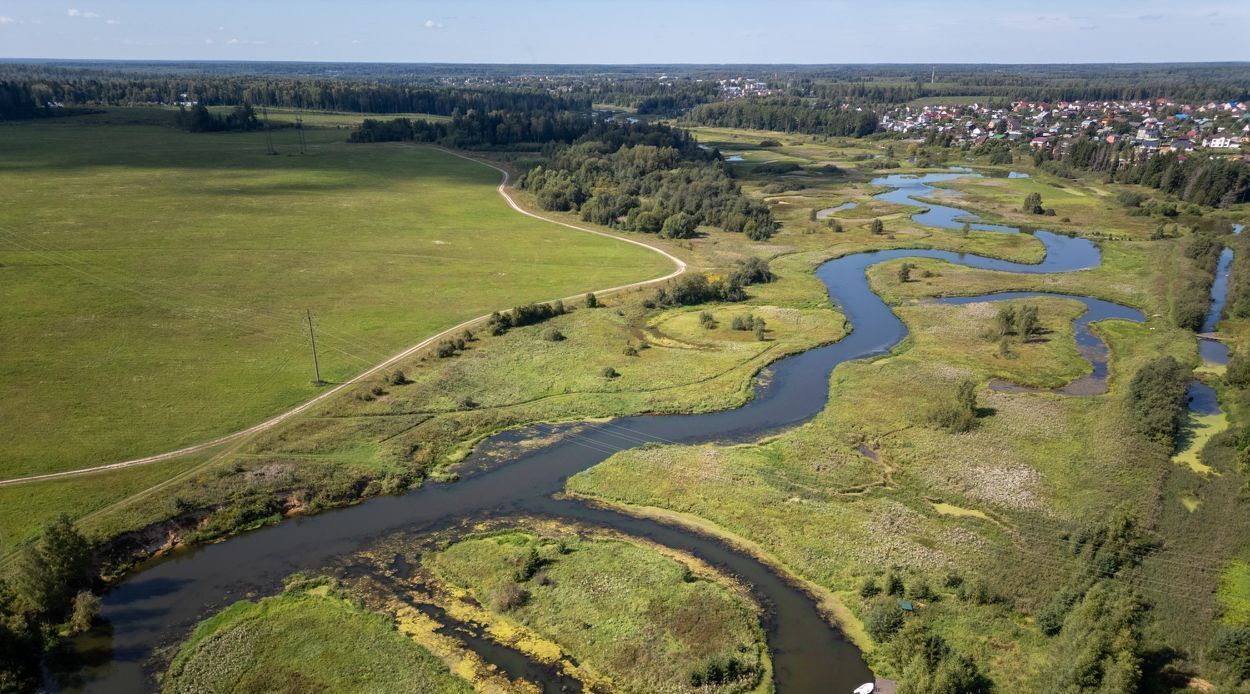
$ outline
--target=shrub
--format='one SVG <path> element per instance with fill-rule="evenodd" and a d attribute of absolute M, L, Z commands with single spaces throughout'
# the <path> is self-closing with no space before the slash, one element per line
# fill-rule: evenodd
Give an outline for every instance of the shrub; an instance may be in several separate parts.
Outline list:
<path fill-rule="evenodd" d="M 870 224 L 870 232 L 876 235 L 880 235 L 884 233 L 884 224 L 880 219 L 874 218 Z"/>
<path fill-rule="evenodd" d="M 700 325 L 706 329 L 716 329 L 717 324 L 712 313 L 707 311 L 702 311 L 699 315 Z"/>
<path fill-rule="evenodd" d="M 542 334 L 542 339 L 549 342 L 558 342 L 566 339 L 565 335 L 562 332 L 555 328 L 547 328 Z"/>
<path fill-rule="evenodd" d="M 694 238 L 699 219 L 685 212 L 678 212 L 666 218 L 662 225 L 659 235 L 664 238 L 677 239 Z"/>
<path fill-rule="evenodd" d="M 801 166 L 794 162 L 779 161 L 775 162 L 768 162 L 757 165 L 753 170 L 753 173 L 768 175 L 781 175 L 801 170 Z"/>
<path fill-rule="evenodd" d="M 1250 358 L 1240 351 L 1231 354 L 1226 368 L 1225 379 L 1228 383 L 1240 388 L 1245 388 L 1250 385 Z"/>
<path fill-rule="evenodd" d="M 934 407 L 929 414 L 929 421 L 934 425 L 951 433 L 961 433 L 969 431 L 976 425 L 976 383 L 970 380 L 965 380 L 959 384 L 953 401 L 940 404 Z"/>
<path fill-rule="evenodd" d="M 601 375 L 605 378 L 609 379 L 613 379 L 619 377 L 619 373 L 612 367 L 608 366 L 601 369 Z"/>
<path fill-rule="evenodd" d="M 450 358 L 456 354 L 456 348 L 455 344 L 449 341 L 443 341 L 438 344 L 435 349 L 435 355 L 439 358 Z"/>
<path fill-rule="evenodd" d="M 507 332 L 512 326 L 512 321 L 510 316 L 497 312 L 493 312 L 489 318 L 486 325 L 487 332 L 491 335 L 498 336 Z"/>
<path fill-rule="evenodd" d="M 859 597 L 866 599 L 874 597 L 881 593 L 881 588 L 877 583 L 875 579 L 867 576 L 861 584 L 858 590 Z"/>
<path fill-rule="evenodd" d="M 905 262 L 899 267 L 898 274 L 898 279 L 900 283 L 906 283 L 911 281 L 911 273 L 914 267 L 911 263 Z"/>
<path fill-rule="evenodd" d="M 587 293 L 585 297 L 584 303 L 586 308 L 597 308 L 601 305 L 598 300 L 594 293 Z"/>
<path fill-rule="evenodd" d="M 770 283 L 776 278 L 771 271 L 767 260 L 754 256 L 738 261 L 730 275 L 730 282 L 743 286 Z"/>
<path fill-rule="evenodd" d="M 754 336 L 757 341 L 763 341 L 766 339 L 765 328 L 765 322 L 761 319 L 757 319 L 755 323 L 754 332 Z"/>
<path fill-rule="evenodd" d="M 894 600 L 887 599 L 875 603 L 868 611 L 864 620 L 865 629 L 873 640 L 878 643 L 885 643 L 904 625 L 904 613 Z"/>
<path fill-rule="evenodd" d="M 84 590 L 77 593 L 73 602 L 70 618 L 67 625 L 69 635 L 84 633 L 89 630 L 99 613 L 101 603 L 100 598 L 89 591 Z"/>
<path fill-rule="evenodd" d="M 1027 195 L 1022 206 L 1022 210 L 1026 213 L 1040 215 L 1045 214 L 1040 193 L 1032 192 Z"/>
<path fill-rule="evenodd" d="M 780 147 L 781 143 L 775 139 L 764 139 L 760 141 L 758 146 L 762 148 L 771 148 Z"/>
<path fill-rule="evenodd" d="M 731 657 L 726 661 L 715 659 L 711 661 L 701 669 L 690 674 L 689 681 L 693 688 L 715 687 L 747 679 L 758 679 L 758 673 L 755 666 L 741 663 L 736 657 Z"/>
<path fill-rule="evenodd" d="M 515 582 L 504 582 L 489 592 L 488 601 L 492 608 L 498 611 L 508 611 L 523 606 L 528 600 L 530 596 L 528 592 Z"/>
<path fill-rule="evenodd" d="M 1210 650 L 1209 654 L 1212 659 L 1229 667 L 1233 676 L 1239 680 L 1250 680 L 1250 627 L 1225 628 L 1217 635 Z"/>
<path fill-rule="evenodd" d="M 385 382 L 391 385 L 404 385 L 410 383 L 410 382 L 405 373 L 401 370 L 397 370 L 389 373 L 384 378 Z"/>

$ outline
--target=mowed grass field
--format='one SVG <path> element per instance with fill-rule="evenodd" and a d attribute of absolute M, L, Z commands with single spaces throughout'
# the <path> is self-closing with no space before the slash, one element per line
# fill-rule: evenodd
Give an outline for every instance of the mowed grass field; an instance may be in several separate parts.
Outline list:
<path fill-rule="evenodd" d="M 266 156 L 263 133 L 187 134 L 172 127 L 172 112 L 133 111 L 0 126 L 0 325 L 0 397 L 7 405 L 0 426 L 0 478 L 72 469 L 166 450 L 245 427 L 316 395 L 304 311 L 314 312 L 323 379 L 345 380 L 434 332 L 490 310 L 658 276 L 670 268 L 668 261 L 641 248 L 521 216 L 497 195 L 498 171 L 432 149 L 409 145 L 350 145 L 341 131 L 308 129 L 309 153 L 299 156 L 294 131 L 276 131 L 279 156 Z"/>

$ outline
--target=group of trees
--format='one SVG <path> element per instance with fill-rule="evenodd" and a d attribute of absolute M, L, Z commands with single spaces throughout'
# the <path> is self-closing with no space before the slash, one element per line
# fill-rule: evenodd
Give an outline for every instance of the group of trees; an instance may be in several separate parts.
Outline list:
<path fill-rule="evenodd" d="M 34 687 L 37 679 L 38 658 L 50 638 L 60 634 L 81 632 L 89 628 L 98 611 L 99 601 L 91 591 L 94 581 L 92 546 L 65 515 L 46 526 L 38 539 L 24 547 L 6 581 L 0 581 L 0 691 L 24 691 Z"/>
<path fill-rule="evenodd" d="M 691 122 L 703 125 L 806 133 L 819 135 L 863 137 L 877 131 L 878 117 L 873 111 L 844 108 L 832 103 L 795 98 L 762 98 L 703 104 L 692 109 L 686 117 Z"/>
<path fill-rule="evenodd" d="M 1066 538 L 1069 551 L 1077 561 L 1077 568 L 1035 617 L 1043 633 L 1055 639 L 1057 667 L 1050 673 L 1047 690 L 1055 692 L 1096 691 L 1112 694 L 1132 694 L 1138 690 L 1143 662 L 1142 629 L 1148 609 L 1133 587 L 1133 571 L 1151 545 L 1141 533 L 1137 519 L 1122 508 L 1114 510 L 1102 525 L 1085 529 Z"/>
<path fill-rule="evenodd" d="M 258 119 L 254 110 L 250 105 L 236 106 L 231 112 L 216 116 L 201 104 L 195 104 L 190 109 L 180 108 L 176 121 L 178 126 L 192 132 L 247 131 L 263 128 L 263 123 Z"/>
<path fill-rule="evenodd" d="M 401 141 L 431 142 L 459 148 L 507 148 L 527 144 L 531 150 L 545 143 L 569 143 L 591 131 L 596 125 L 587 114 L 563 111 L 541 112 L 506 111 L 487 112 L 476 110 L 453 113 L 451 120 L 439 122 L 422 119 L 399 118 L 388 120 L 365 119 L 349 137 L 350 141 L 359 143 Z"/>
<path fill-rule="evenodd" d="M 43 104 L 47 102 L 40 102 L 30 84 L 26 82 L 16 81 L 0 81 L 0 121 L 25 119 L 37 117 L 45 114 L 47 110 Z"/>
<path fill-rule="evenodd" d="M 1229 282 L 1229 289 L 1226 299 L 1226 310 L 1229 316 L 1236 318 L 1250 318 L 1250 235 L 1243 235 L 1232 240 L 1230 244 L 1234 249 L 1233 262 L 1230 269 Z"/>
<path fill-rule="evenodd" d="M 736 302 L 747 298 L 745 286 L 771 282 L 774 278 L 767 261 L 754 256 L 737 263 L 734 269 L 725 277 L 709 278 L 705 273 L 693 272 L 684 274 L 658 289 L 653 296 L 644 302 L 648 307 L 691 306 L 715 301 Z M 715 322 L 708 313 L 705 319 L 701 319 L 705 326 Z M 751 329 L 756 327 L 753 321 Z M 758 323 L 764 324 L 761 318 Z"/>
<path fill-rule="evenodd" d="M 1096 139 L 1082 138 L 1070 144 L 1065 155 L 1062 150 L 1046 151 L 1042 156 L 1051 156 L 1074 168 L 1092 171 L 1105 172 L 1110 181 L 1143 185 L 1177 197 L 1183 201 L 1208 206 L 1229 206 L 1250 201 L 1250 165 L 1243 161 L 1193 155 L 1180 156 L 1176 151 L 1144 157 L 1137 147 L 1126 141 L 1111 143 Z"/>
<path fill-rule="evenodd" d="M 508 313 L 495 312 L 489 317 L 486 328 L 488 333 L 492 335 L 501 335 L 507 332 L 511 328 L 537 324 L 566 313 L 566 307 L 562 301 L 558 300 L 549 304 L 540 304 L 532 303 L 515 307 Z M 587 307 L 591 306 L 588 298 L 594 295 L 588 295 Z"/>
<path fill-rule="evenodd" d="M 1175 448 L 1176 438 L 1183 424 L 1188 402 L 1187 391 L 1192 378 L 1191 370 L 1169 355 L 1152 360 L 1138 370 L 1130 383 L 1127 401 L 1128 408 L 1138 431 L 1148 439 L 1164 446 L 1170 451 Z"/>
<path fill-rule="evenodd" d="M 1216 275 L 1220 255 L 1223 249 L 1223 244 L 1209 233 L 1194 233 L 1187 241 L 1183 253 L 1192 263 L 1192 271 L 1187 273 L 1173 300 L 1173 319 L 1177 326 L 1189 330 L 1198 331 L 1202 329 L 1210 304 L 1210 291 Z"/>
<path fill-rule="evenodd" d="M 1029 214 L 1054 216 L 1055 210 L 1044 208 L 1040 193 L 1036 192 L 1031 192 L 1026 196 L 1022 206 L 1022 211 Z"/>
<path fill-rule="evenodd" d="M 770 238 L 778 227 L 767 205 L 745 195 L 715 152 L 704 151 L 683 131 L 659 125 L 613 123 L 593 129 L 570 146 L 549 149 L 547 160 L 522 176 L 518 185 L 534 194 L 541 208 L 556 211 L 578 211 L 584 220 L 616 228 L 658 234 L 670 238 L 691 238 L 700 225 L 714 226 L 758 240 Z"/>

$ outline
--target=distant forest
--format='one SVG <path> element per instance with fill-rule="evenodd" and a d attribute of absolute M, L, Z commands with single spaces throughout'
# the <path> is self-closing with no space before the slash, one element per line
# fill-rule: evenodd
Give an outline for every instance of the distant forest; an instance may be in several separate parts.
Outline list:
<path fill-rule="evenodd" d="M 837 136 L 865 137 L 877 130 L 878 118 L 872 111 L 841 108 L 835 104 L 791 98 L 787 99 L 747 99 L 705 104 L 692 109 L 686 119 L 696 124 Z"/>
<path fill-rule="evenodd" d="M 71 105 L 129 106 L 151 104 L 175 104 L 188 101 L 208 106 L 243 105 L 371 113 L 425 113 L 450 116 L 457 110 L 495 111 L 499 110 L 522 111 L 588 110 L 590 106 L 589 95 L 563 96 L 529 88 L 461 88 L 393 85 L 328 79 L 280 79 L 254 76 L 214 77 L 129 76 L 109 73 L 104 75 L 78 74 L 71 76 L 30 76 L 0 81 L 0 119 L 37 116 L 39 107 L 49 102 Z"/>
<path fill-rule="evenodd" d="M 718 101 L 718 80 L 737 77 L 764 80 L 778 97 L 813 99 L 838 105 L 891 106 L 922 98 L 975 97 L 987 102 L 1170 98 L 1188 103 L 1250 99 L 1250 66 L 1245 63 L 1032 65 L 720 65 L 716 66 L 476 65 L 357 63 L 173 62 L 37 61 L 26 63 L 0 61 L 0 81 L 24 84 L 38 105 L 50 100 L 72 105 L 121 105 L 181 102 L 182 95 L 210 106 L 244 104 L 375 113 L 423 112 L 450 116 L 453 110 L 588 110 L 593 102 L 631 108 L 641 114 L 680 115 L 695 107 Z"/>

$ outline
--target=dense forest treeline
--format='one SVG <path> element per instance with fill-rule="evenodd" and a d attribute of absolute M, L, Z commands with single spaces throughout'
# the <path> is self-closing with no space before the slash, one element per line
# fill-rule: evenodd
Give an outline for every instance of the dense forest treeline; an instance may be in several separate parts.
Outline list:
<path fill-rule="evenodd" d="M 1140 156 L 1137 148 L 1130 144 L 1110 143 L 1098 139 L 1083 138 L 1071 143 L 1065 154 L 1059 147 L 1039 153 L 1039 163 L 1048 158 L 1058 160 L 1076 169 L 1106 173 L 1110 181 L 1143 185 L 1177 197 L 1186 202 L 1210 206 L 1228 206 L 1250 201 L 1250 165 L 1243 161 L 1193 155 L 1182 156 L 1175 151 L 1146 157 Z M 1051 170 L 1062 176 L 1062 170 Z"/>
<path fill-rule="evenodd" d="M 452 147 L 471 148 L 484 147 L 512 147 L 526 144 L 534 148 L 549 143 L 571 143 L 599 126 L 589 115 L 564 111 L 554 112 L 522 112 L 510 111 L 484 112 L 471 110 L 464 113 L 454 113 L 450 121 L 436 122 L 420 119 L 397 118 L 388 120 L 366 119 L 349 136 L 352 142 L 412 141 L 437 143 Z"/>
<path fill-rule="evenodd" d="M 876 132 L 879 118 L 873 112 L 865 110 L 845 109 L 828 102 L 791 98 L 787 99 L 749 99 L 703 104 L 692 109 L 686 118 L 691 122 L 703 125 L 813 134 L 831 136 L 846 136 L 861 137 Z"/>
<path fill-rule="evenodd" d="M 245 105 L 369 113 L 424 113 L 449 116 L 458 111 L 536 111 L 587 110 L 590 105 L 589 96 L 555 95 L 537 89 L 423 87 L 334 80 L 305 80 L 262 77 L 213 77 L 77 76 L 73 77 L 13 79 L 0 83 L 0 118 L 30 117 L 30 104 L 37 106 L 52 102 L 68 105 L 98 105 L 121 106 L 194 102 L 205 105 Z"/>
<path fill-rule="evenodd" d="M 1019 101 L 1170 99 L 1186 103 L 1250 99 L 1245 63 L 1036 65 L 941 65 L 934 72 L 932 65 L 679 65 L 675 66 L 547 65 L 458 65 L 377 63 L 310 63 L 131 61 L 38 61 L 29 63 L 0 62 L 0 80 L 21 82 L 34 89 L 37 100 L 46 97 L 66 104 L 119 105 L 180 102 L 184 93 L 208 105 L 244 104 L 377 113 L 421 112 L 448 115 L 456 108 L 490 111 L 499 109 L 586 110 L 594 102 L 633 107 L 643 114 L 676 115 L 700 104 L 718 101 L 720 79 L 743 78 L 764 80 L 779 96 L 814 99 L 837 105 L 893 105 L 924 98 L 974 97 L 987 104 Z"/>

